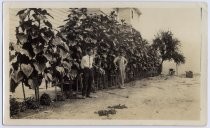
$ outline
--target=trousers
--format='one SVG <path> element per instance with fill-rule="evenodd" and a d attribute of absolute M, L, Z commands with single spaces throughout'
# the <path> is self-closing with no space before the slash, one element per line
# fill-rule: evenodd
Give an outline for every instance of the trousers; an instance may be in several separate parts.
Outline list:
<path fill-rule="evenodd" d="M 119 69 L 119 74 L 120 86 L 124 86 L 124 82 L 126 75 L 125 74 L 125 70 L 126 69 L 123 68 Z"/>
<path fill-rule="evenodd" d="M 84 78 L 83 81 L 82 96 L 90 96 L 91 89 L 93 81 L 93 73 L 92 69 L 86 68 L 84 68 L 83 71 Z"/>

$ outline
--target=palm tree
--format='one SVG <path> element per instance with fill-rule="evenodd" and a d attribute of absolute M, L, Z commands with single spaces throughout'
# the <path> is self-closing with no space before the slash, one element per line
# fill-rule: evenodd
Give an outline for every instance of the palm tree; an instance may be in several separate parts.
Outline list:
<path fill-rule="evenodd" d="M 174 61 L 177 65 L 177 66 L 182 63 L 185 63 L 185 58 L 181 52 L 179 50 L 180 45 L 180 41 L 176 38 L 174 37 L 172 32 L 170 31 L 162 31 L 158 33 L 153 41 L 152 47 L 156 50 L 160 52 L 162 60 L 161 61 L 160 68 L 160 72 L 162 72 L 162 65 L 165 60 L 170 60 L 168 61 L 174 60 Z"/>

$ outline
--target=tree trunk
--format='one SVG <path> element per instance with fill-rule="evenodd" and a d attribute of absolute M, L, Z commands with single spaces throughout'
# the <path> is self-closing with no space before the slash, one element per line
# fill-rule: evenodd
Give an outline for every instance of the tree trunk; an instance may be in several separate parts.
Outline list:
<path fill-rule="evenodd" d="M 22 88 L 24 99 L 25 100 L 26 99 L 24 86 L 23 81 L 22 84 Z"/>
<path fill-rule="evenodd" d="M 159 68 L 159 72 L 157 73 L 161 74 L 163 69 L 163 60 L 162 60 L 160 65 Z"/>
<path fill-rule="evenodd" d="M 39 87 L 35 87 L 35 97 L 36 101 L 39 101 Z"/>
<path fill-rule="evenodd" d="M 39 85 L 37 88 L 37 97 L 39 103 Z"/>
<path fill-rule="evenodd" d="M 178 64 L 176 64 L 176 74 L 178 77 Z"/>
<path fill-rule="evenodd" d="M 35 99 L 37 102 L 37 90 L 35 86 L 34 90 L 35 88 Z"/>

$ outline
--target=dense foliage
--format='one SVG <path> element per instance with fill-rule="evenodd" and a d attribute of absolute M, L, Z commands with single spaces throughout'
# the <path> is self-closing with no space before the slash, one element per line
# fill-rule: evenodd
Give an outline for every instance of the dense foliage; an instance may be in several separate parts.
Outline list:
<path fill-rule="evenodd" d="M 87 8 L 74 8 L 70 9 L 70 13 L 67 19 L 65 20 L 66 24 L 60 27 L 60 35 L 67 44 L 72 51 L 72 58 L 79 63 L 81 58 L 85 53 L 85 48 L 90 47 L 95 48 L 96 53 L 97 52 L 95 61 L 97 66 L 101 67 L 105 70 L 108 75 L 113 72 L 115 68 L 113 64 L 114 57 L 118 55 L 119 50 L 123 50 L 126 56 L 129 60 L 128 68 L 127 70 L 133 71 L 136 69 L 146 71 L 151 70 L 159 65 L 159 58 L 156 53 L 156 51 L 152 51 L 147 41 L 142 38 L 140 33 L 136 30 L 127 24 L 122 20 L 119 23 L 116 19 L 116 13 L 112 11 L 110 15 L 98 14 L 88 14 Z M 79 69 L 79 67 L 76 68 Z"/>
<path fill-rule="evenodd" d="M 38 101 L 35 101 L 37 100 L 33 97 L 30 97 L 26 98 L 23 102 L 26 106 L 27 109 L 38 109 L 39 107 L 40 106 Z"/>
<path fill-rule="evenodd" d="M 146 73 L 152 71 L 156 71 L 161 62 L 155 42 L 152 46 L 148 44 L 146 40 L 142 38 L 141 34 L 131 26 L 125 23 L 124 20 L 117 21 L 115 12 L 111 12 L 111 15 L 99 14 L 89 14 L 86 8 L 71 8 L 64 25 L 59 27 L 59 31 L 55 30 L 52 25 L 48 20 L 48 18 L 53 18 L 45 9 L 35 8 L 27 8 L 19 11 L 17 14 L 20 20 L 20 24 L 16 28 L 16 33 L 17 43 L 10 43 L 10 54 L 11 68 L 10 73 L 11 78 L 10 83 L 11 91 L 14 92 L 16 87 L 21 83 L 35 90 L 36 99 L 39 99 L 39 86 L 44 78 L 46 83 L 51 82 L 56 86 L 59 86 L 66 82 L 73 80 L 77 77 L 80 72 L 80 62 L 82 57 L 85 53 L 86 47 L 93 47 L 96 54 L 95 61 L 95 65 L 104 69 L 106 71 L 99 73 L 106 74 L 109 80 L 111 76 L 115 71 L 113 61 L 118 54 L 120 50 L 124 51 L 125 55 L 129 62 L 127 67 L 126 72 L 136 74 L 142 72 Z M 183 61 L 176 57 L 175 61 L 178 62 Z M 180 54 L 174 54 L 174 56 L 178 56 Z"/>
<path fill-rule="evenodd" d="M 13 93 L 20 82 L 30 88 L 35 90 L 35 95 L 38 100 L 39 96 L 39 91 L 38 87 L 39 87 L 41 83 L 43 78 L 45 79 L 46 83 L 51 82 L 60 82 L 66 71 L 68 71 L 71 66 L 69 63 L 68 57 L 69 53 L 64 55 L 65 51 L 69 52 L 69 49 L 64 42 L 60 41 L 62 40 L 55 35 L 56 30 L 54 30 L 51 23 L 46 19 L 49 17 L 53 18 L 45 9 L 35 8 L 26 9 L 20 10 L 17 14 L 20 20 L 19 24 L 16 28 L 16 33 L 17 43 L 10 43 L 10 59 L 12 67 L 11 66 L 10 74 L 11 78 L 10 83 L 11 81 L 10 88 Z"/>
<path fill-rule="evenodd" d="M 43 105 L 49 106 L 51 103 L 51 99 L 49 95 L 50 94 L 43 93 L 40 98 L 40 104 Z"/>
<path fill-rule="evenodd" d="M 11 98 L 10 101 L 10 116 L 12 116 L 18 114 L 20 111 L 20 107 L 18 101 L 17 102 L 15 98 Z"/>
<path fill-rule="evenodd" d="M 175 60 L 173 61 L 177 64 L 185 63 L 185 58 L 181 52 L 179 50 L 180 45 L 180 41 L 176 38 L 174 37 L 172 32 L 170 31 L 161 31 L 161 32 L 157 34 L 155 40 L 154 38 L 152 46 L 157 52 L 158 50 L 161 56 L 162 61 L 161 62 L 161 67 L 163 62 L 163 61 L 170 60 L 168 61 L 173 60 Z"/>

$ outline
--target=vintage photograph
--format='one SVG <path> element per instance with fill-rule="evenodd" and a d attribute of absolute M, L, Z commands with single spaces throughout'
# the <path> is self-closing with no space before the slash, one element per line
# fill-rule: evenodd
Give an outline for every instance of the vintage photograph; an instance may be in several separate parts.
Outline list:
<path fill-rule="evenodd" d="M 31 124 L 36 125 L 36 121 L 49 120 L 48 126 L 63 120 L 77 120 L 79 125 L 83 125 L 82 120 L 86 120 L 86 124 L 95 125 L 99 123 L 90 121 L 98 121 L 103 123 L 103 121 L 118 121 L 127 120 L 121 123 L 115 122 L 116 125 L 132 124 L 132 120 L 137 120 L 137 124 L 147 124 L 141 121 L 144 120 L 155 121 L 159 120 L 163 123 L 150 123 L 153 124 L 171 124 L 175 125 L 194 124 L 205 124 L 206 96 L 206 86 L 205 61 L 207 41 L 205 23 L 207 28 L 207 5 L 202 3 L 174 4 L 151 4 L 137 3 L 123 4 L 115 3 L 114 5 L 105 3 L 105 6 L 98 4 L 100 6 L 89 6 L 86 4 L 76 7 L 67 2 L 64 6 L 51 7 L 49 2 L 48 6 L 44 7 L 38 5 L 34 7 L 26 6 L 5 6 L 5 19 L 6 27 L 4 26 L 7 35 L 4 41 L 6 59 L 4 70 L 6 70 L 7 74 L 4 86 L 4 112 L 4 116 L 6 124 L 14 124 L 20 120 L 24 124 L 30 125 L 29 121 L 35 121 Z M 53 122 L 49 119 L 60 119 Z M 68 121 L 68 125 L 76 125 Z M 188 123 L 178 123 L 184 121 L 188 121 Z M 42 122 L 41 125 L 47 125 Z"/>

